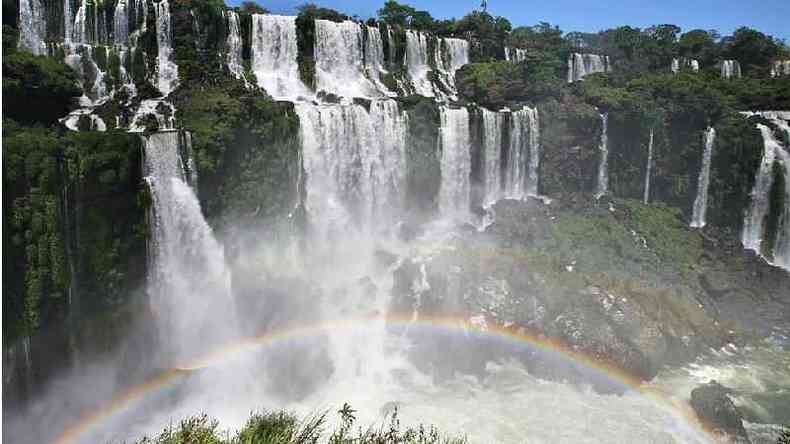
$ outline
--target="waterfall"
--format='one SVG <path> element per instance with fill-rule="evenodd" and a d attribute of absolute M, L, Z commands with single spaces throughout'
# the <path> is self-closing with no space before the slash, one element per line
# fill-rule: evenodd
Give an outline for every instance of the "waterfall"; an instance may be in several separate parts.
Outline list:
<path fill-rule="evenodd" d="M 648 157 L 647 161 L 645 179 L 644 192 L 643 203 L 648 205 L 650 193 L 651 177 L 653 166 L 653 157 L 654 135 L 654 130 L 651 128 L 649 135 L 648 152 Z"/>
<path fill-rule="evenodd" d="M 444 106 L 440 107 L 440 140 L 441 158 L 440 162 L 441 172 L 441 179 L 439 205 L 441 214 L 446 217 L 457 215 L 463 217 L 469 213 L 470 207 L 471 146 L 470 141 L 469 113 L 466 108 L 454 109 Z"/>
<path fill-rule="evenodd" d="M 790 271 L 790 153 L 786 149 L 778 148 L 776 153 L 782 167 L 784 175 L 784 205 L 779 219 L 779 223 L 777 227 L 777 235 L 773 252 L 773 264 L 786 270 Z M 790 135 L 790 129 L 785 122 L 784 130 Z"/>
<path fill-rule="evenodd" d="M 238 79 L 244 79 L 244 70 L 242 56 L 242 41 L 240 32 L 238 14 L 234 11 L 227 11 L 228 29 L 228 33 L 226 41 L 226 63 L 231 74 Z"/>
<path fill-rule="evenodd" d="M 777 60 L 772 63 L 771 68 L 771 77 L 773 78 L 786 76 L 790 76 L 790 60 Z"/>
<path fill-rule="evenodd" d="M 592 54 L 588 54 L 572 53 L 568 59 L 568 72 L 567 79 L 568 83 L 572 83 L 581 80 L 587 75 L 595 73 L 607 72 L 611 70 L 608 56 L 604 56 Z"/>
<path fill-rule="evenodd" d="M 191 162 L 182 158 L 178 131 L 153 133 L 143 138 L 145 178 L 149 185 L 152 199 L 151 230 L 151 245 L 149 256 L 147 291 L 164 349 L 171 363 L 176 363 L 207 349 L 208 344 L 221 344 L 232 335 L 235 322 L 234 305 L 230 289 L 230 273 L 226 266 L 223 247 L 218 243 L 204 218 L 194 189 L 188 184 L 190 173 L 188 166 Z"/>
<path fill-rule="evenodd" d="M 78 9 L 74 20 L 73 33 L 73 41 L 77 43 L 89 43 L 86 29 L 87 23 L 86 0 L 82 0 Z"/>
<path fill-rule="evenodd" d="M 455 81 L 455 74 L 458 69 L 469 63 L 469 42 L 463 39 L 451 38 L 442 38 L 437 41 L 434 57 L 438 76 L 450 98 L 455 99 L 456 90 Z"/>
<path fill-rule="evenodd" d="M 428 71 L 431 69 L 428 60 L 428 35 L 416 31 L 406 30 L 406 60 L 407 70 L 413 85 L 415 93 L 427 97 L 434 97 L 433 87 L 428 77 Z"/>
<path fill-rule="evenodd" d="M 27 50 L 36 55 L 45 55 L 47 51 L 46 45 L 44 40 L 46 35 L 46 29 L 45 10 L 41 0 L 19 0 L 19 47 Z"/>
<path fill-rule="evenodd" d="M 706 216 L 708 200 L 712 154 L 715 142 L 716 133 L 714 127 L 708 127 L 704 134 L 704 151 L 702 161 L 702 166 L 698 178 L 697 194 L 694 202 L 692 220 L 690 226 L 694 228 L 703 228 L 706 224 Z"/>
<path fill-rule="evenodd" d="M 128 24 L 129 19 L 128 14 L 128 5 L 127 0 L 118 0 L 115 7 L 114 14 L 114 27 L 113 40 L 116 45 L 123 45 L 127 43 L 129 35 Z"/>
<path fill-rule="evenodd" d="M 541 153 L 540 138 L 540 130 L 539 115 L 537 107 L 532 109 L 526 108 L 530 129 L 529 135 L 530 155 L 526 190 L 528 195 L 537 196 L 539 191 L 539 173 Z"/>
<path fill-rule="evenodd" d="M 265 89 L 267 93 L 276 99 L 291 99 L 304 95 L 309 95 L 310 92 L 300 79 L 297 61 L 297 38 L 295 21 L 297 17 L 270 15 L 254 14 L 251 48 L 252 56 L 252 68 L 254 72 L 259 86 Z"/>
<path fill-rule="evenodd" d="M 296 111 L 300 118 L 303 162 L 306 175 L 306 207 L 312 225 L 325 241 L 354 229 L 364 235 L 375 229 L 391 226 L 401 215 L 405 175 L 405 149 L 408 124 L 407 117 L 393 100 L 373 100 L 368 111 L 363 105 L 315 105 L 307 103 L 296 103 Z"/>
<path fill-rule="evenodd" d="M 170 16 L 170 12 L 168 0 L 163 0 L 155 4 L 157 40 L 158 45 L 157 68 L 157 86 L 160 92 L 165 96 L 169 95 L 178 85 L 178 68 L 176 64 L 173 60 L 172 35 Z"/>
<path fill-rule="evenodd" d="M 698 60 L 684 57 L 679 58 L 672 58 L 671 71 L 676 74 L 680 71 L 681 67 L 690 69 L 694 72 L 699 72 L 699 64 Z"/>
<path fill-rule="evenodd" d="M 512 199 L 522 199 L 527 196 L 538 196 L 538 191 L 540 156 L 540 139 L 539 120 L 537 108 L 525 107 L 521 110 L 511 113 L 510 124 L 510 136 L 507 160 L 504 167 L 505 171 L 503 188 L 505 197 Z"/>
<path fill-rule="evenodd" d="M 395 95 L 395 93 L 391 92 L 382 82 L 380 77 L 382 73 L 386 73 L 384 55 L 383 42 L 379 28 L 375 27 L 367 26 L 367 38 L 365 46 L 365 75 L 377 86 L 378 90 L 390 95 Z"/>
<path fill-rule="evenodd" d="M 724 60 L 721 64 L 721 78 L 728 79 L 741 77 L 741 68 L 739 62 L 734 60 Z"/>
<path fill-rule="evenodd" d="M 751 202 L 745 217 L 741 239 L 745 248 L 754 251 L 758 254 L 762 254 L 762 243 L 766 218 L 768 214 L 770 203 L 770 193 L 774 180 L 774 165 L 777 151 L 782 149 L 776 140 L 771 129 L 759 123 L 758 127 L 763 135 L 764 147 L 762 161 L 757 173 L 754 186 L 751 192 Z"/>
<path fill-rule="evenodd" d="M 63 0 L 63 9 L 64 31 L 64 42 L 67 46 L 71 42 L 72 38 L 73 30 L 73 18 L 71 12 L 71 0 Z"/>
<path fill-rule="evenodd" d="M 509 61 L 515 63 L 521 63 L 526 61 L 527 55 L 527 51 L 521 48 L 517 48 L 505 47 L 505 57 L 506 61 Z"/>
<path fill-rule="evenodd" d="M 502 172 L 501 163 L 502 136 L 503 114 L 482 109 L 483 133 L 484 171 L 485 197 L 482 205 L 486 207 L 499 200 L 502 196 L 501 178 Z"/>
<path fill-rule="evenodd" d="M 315 20 L 315 29 L 316 89 L 347 97 L 368 97 L 381 95 L 374 84 L 366 77 L 363 62 L 365 58 L 362 26 L 352 21 L 347 21 L 338 23 L 327 20 Z M 381 54 L 371 55 L 378 60 L 383 59 L 383 45 L 375 50 L 381 49 Z"/>
<path fill-rule="evenodd" d="M 600 157 L 597 178 L 597 182 L 596 197 L 599 198 L 609 192 L 608 161 L 609 150 L 608 149 L 608 113 L 601 113 L 602 129 L 599 147 Z"/>

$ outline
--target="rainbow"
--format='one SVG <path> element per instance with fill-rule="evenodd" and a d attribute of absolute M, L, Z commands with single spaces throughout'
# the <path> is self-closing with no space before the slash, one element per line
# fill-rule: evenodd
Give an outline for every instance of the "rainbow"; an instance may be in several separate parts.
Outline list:
<path fill-rule="evenodd" d="M 707 427 L 698 420 L 696 415 L 687 403 L 677 401 L 661 390 L 647 385 L 639 378 L 626 372 L 609 362 L 575 351 L 562 342 L 526 332 L 522 329 L 515 329 L 498 326 L 481 325 L 464 319 L 448 317 L 437 317 L 414 319 L 410 317 L 400 317 L 386 316 L 320 322 L 306 326 L 294 326 L 254 337 L 250 337 L 217 347 L 189 363 L 162 372 L 142 383 L 131 387 L 118 394 L 99 410 L 86 414 L 67 428 L 51 444 L 70 444 L 116 414 L 149 395 L 170 386 L 179 379 L 194 371 L 218 365 L 234 355 L 260 347 L 273 345 L 286 341 L 314 337 L 325 333 L 356 329 L 384 321 L 389 326 L 408 328 L 423 327 L 437 328 L 456 333 L 461 332 L 478 335 L 482 337 L 506 341 L 522 347 L 532 347 L 537 350 L 561 356 L 607 377 L 611 380 L 638 392 L 660 404 L 678 411 L 689 424 L 705 432 L 710 433 Z"/>

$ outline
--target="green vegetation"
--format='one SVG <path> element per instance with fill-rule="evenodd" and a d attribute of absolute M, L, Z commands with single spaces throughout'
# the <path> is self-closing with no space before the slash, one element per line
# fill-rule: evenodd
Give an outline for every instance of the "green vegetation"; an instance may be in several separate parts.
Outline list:
<path fill-rule="evenodd" d="M 41 325 L 61 319 L 70 313 L 79 316 L 80 312 L 100 310 L 120 304 L 144 279 L 145 235 L 145 209 L 138 200 L 140 189 L 140 147 L 137 137 L 120 132 L 59 134 L 54 131 L 38 127 L 24 127 L 11 120 L 3 120 L 3 169 L 4 203 L 10 222 L 3 227 L 4 240 L 10 247 L 4 263 L 4 273 L 21 278 L 3 280 L 5 339 L 10 340 L 21 334 L 30 335 Z M 80 293 L 72 295 L 72 306 L 67 306 L 66 296 L 74 279 L 80 281 Z"/>
<path fill-rule="evenodd" d="M 143 438 L 137 444 L 314 444 L 318 442 L 327 442 L 331 444 L 463 444 L 467 440 L 460 438 L 445 438 L 433 427 L 401 428 L 396 409 L 389 417 L 389 423 L 378 428 L 352 430 L 356 422 L 355 412 L 347 403 L 338 412 L 341 421 L 339 427 L 327 435 L 324 431 L 327 425 L 327 412 L 300 420 L 292 414 L 283 412 L 261 413 L 253 414 L 244 427 L 233 435 L 219 430 L 219 423 L 205 415 L 196 416 L 182 420 L 177 426 L 169 426 L 155 438 Z"/>
<path fill-rule="evenodd" d="M 174 100 L 178 113 L 177 118 L 192 134 L 193 147 L 200 176 L 200 195 L 204 211 L 209 219 L 222 216 L 224 220 L 252 218 L 261 221 L 288 214 L 297 200 L 296 194 L 298 172 L 298 120 L 290 104 L 271 101 L 260 92 L 247 90 L 238 80 L 226 79 L 223 86 L 196 86 L 184 85 L 175 95 Z"/>
<path fill-rule="evenodd" d="M 81 94 L 76 74 L 63 62 L 51 57 L 36 56 L 24 51 L 16 51 L 7 47 L 3 56 L 2 70 L 3 76 L 2 89 L 4 118 L 10 118 L 25 123 L 38 123 L 50 125 L 68 113 L 72 100 Z"/>

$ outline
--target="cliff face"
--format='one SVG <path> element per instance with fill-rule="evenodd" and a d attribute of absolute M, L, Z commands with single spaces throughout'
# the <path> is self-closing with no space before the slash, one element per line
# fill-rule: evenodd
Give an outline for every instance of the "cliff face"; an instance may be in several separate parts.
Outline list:
<path fill-rule="evenodd" d="M 766 266 L 738 246 L 752 214 L 760 234 L 755 250 L 781 268 L 789 235 L 787 165 L 777 160 L 788 148 L 787 115 L 739 114 L 746 109 L 790 109 L 790 88 L 782 77 L 770 78 L 751 63 L 741 79 L 721 79 L 715 62 L 673 73 L 666 55 L 643 62 L 632 48 L 619 48 L 610 55 L 574 54 L 571 43 L 549 29 L 524 36 L 486 14 L 472 14 L 459 22 L 418 30 L 387 22 L 358 23 L 335 11 L 306 7 L 298 17 L 270 16 L 206 1 L 65 2 L 21 0 L 2 36 L 18 48 L 4 56 L 4 193 L 6 261 L 4 267 L 4 340 L 8 343 L 62 328 L 67 346 L 57 362 L 43 363 L 34 340 L 32 359 L 19 347 L 6 353 L 17 363 L 31 362 L 23 377 L 33 385 L 90 346 L 108 351 L 89 337 L 95 327 L 80 321 L 104 313 L 116 323 L 109 337 L 122 337 L 130 324 L 128 307 L 145 298 L 151 197 L 144 175 L 140 134 L 171 130 L 190 140 L 197 190 L 203 214 L 225 246 L 231 263 L 252 243 L 341 228 L 317 202 L 316 189 L 326 187 L 348 226 L 385 224 L 399 217 L 401 234 L 410 237 L 427 221 L 460 213 L 470 222 L 479 222 L 499 199 L 553 198 L 561 210 L 552 215 L 533 202 L 532 214 L 520 207 L 494 206 L 497 249 L 516 248 L 536 274 L 520 281 L 521 261 L 480 265 L 476 238 L 468 239 L 461 256 L 444 258 L 431 265 L 428 277 L 446 290 L 449 271 L 460 266 L 464 275 L 458 285 L 470 291 L 497 273 L 516 293 L 531 295 L 534 308 L 511 319 L 490 313 L 493 322 L 511 322 L 568 341 L 577 336 L 572 322 L 585 323 L 581 347 L 589 351 L 615 343 L 601 352 L 637 375 L 649 378 L 663 362 L 684 360 L 727 339 L 706 299 L 719 291 L 748 291 L 722 275 L 742 276 L 746 268 L 771 276 L 777 286 L 758 291 L 766 301 L 778 296 L 787 273 Z M 628 325 L 617 325 L 605 307 L 612 294 L 633 301 L 622 309 L 633 312 Z M 688 229 L 702 186 L 706 183 L 707 220 L 703 232 Z M 571 324 L 534 323 L 553 293 L 561 303 L 544 308 L 555 318 L 563 314 Z M 706 180 L 702 180 L 706 136 L 711 127 L 717 133 Z M 465 315 L 476 315 L 486 299 L 460 307 Z M 573 265 L 584 270 L 565 283 L 562 268 Z M 542 215 L 537 235 L 528 224 L 530 214 Z M 644 273 L 659 276 L 649 289 L 639 283 Z M 661 323 L 673 331 L 654 335 L 646 330 Z M 673 315 L 658 320 L 651 311 L 657 307 Z M 640 250 L 626 229 L 647 243 Z M 756 128 L 757 124 L 768 125 L 770 137 Z M 616 258 L 603 261 L 598 248 Z M 693 341 L 684 339 L 690 331 L 700 332 Z M 636 344 L 626 339 L 632 334 L 642 335 Z M 410 307 L 408 293 L 398 304 Z M 597 299 L 592 309 L 581 299 Z M 600 245 L 585 238 L 600 235 Z M 667 231 L 650 218 L 666 222 Z"/>

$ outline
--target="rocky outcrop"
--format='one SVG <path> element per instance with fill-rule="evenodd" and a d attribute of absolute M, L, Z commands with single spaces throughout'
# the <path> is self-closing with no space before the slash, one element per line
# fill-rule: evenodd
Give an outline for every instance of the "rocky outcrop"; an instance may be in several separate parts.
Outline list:
<path fill-rule="evenodd" d="M 431 257 L 405 260 L 396 271 L 391 311 L 414 317 L 459 317 L 478 325 L 503 327 L 560 343 L 603 364 L 615 366 L 638 378 L 651 379 L 663 365 L 685 363 L 707 350 L 765 335 L 767 326 L 776 324 L 778 316 L 787 316 L 787 301 L 777 285 L 787 284 L 788 277 L 725 242 L 703 237 L 686 227 L 679 212 L 659 205 L 646 206 L 632 201 L 615 200 L 594 202 L 572 198 L 546 204 L 541 200 L 501 201 L 492 207 L 495 221 L 484 233 L 470 230 L 460 235 L 451 246 Z M 570 380 L 585 376 L 536 355 L 506 352 L 520 357 L 533 373 L 543 377 Z M 474 340 L 465 341 L 465 356 L 476 356 L 482 362 L 466 364 L 472 369 L 497 356 L 497 347 L 476 345 Z M 438 364 L 448 349 L 419 338 L 420 357 L 435 356 Z M 755 304 L 754 297 L 771 310 L 747 309 Z M 747 289 L 756 287 L 764 290 L 760 295 Z M 741 284 L 729 277 L 740 276 Z M 770 273 L 768 280 L 758 277 Z"/>
<path fill-rule="evenodd" d="M 715 434 L 720 435 L 728 442 L 739 444 L 751 444 L 743 424 L 743 416 L 728 395 L 730 390 L 714 381 L 709 383 L 695 388 L 691 393 L 691 405 L 702 422 L 712 429 Z"/>
<path fill-rule="evenodd" d="M 505 326 L 566 344 L 571 349 L 602 363 L 615 366 L 637 377 L 649 379 L 667 362 L 685 362 L 709 347 L 719 347 L 732 339 L 711 313 L 695 300 L 693 292 L 681 285 L 673 286 L 666 282 L 649 284 L 623 275 L 617 276 L 613 269 L 646 268 L 640 261 L 651 261 L 652 251 L 641 246 L 647 241 L 621 227 L 622 237 L 607 240 L 623 244 L 597 246 L 589 251 L 568 227 L 569 209 L 556 202 L 549 206 L 536 199 L 527 202 L 501 201 L 494 206 L 496 221 L 485 233 L 468 233 L 455 242 L 452 249 L 428 260 L 404 262 L 395 274 L 393 310 L 419 317 L 453 316 L 481 320 L 491 325 Z M 569 375 L 541 369 L 542 364 L 530 356 L 528 366 L 543 376 L 567 379 Z M 610 270 L 597 256 L 621 256 Z M 605 217 L 594 211 L 587 218 L 593 220 Z M 612 218 L 605 230 L 618 230 Z M 589 231 L 580 235 L 594 237 L 598 234 Z M 490 348 L 483 356 L 491 356 Z"/>

